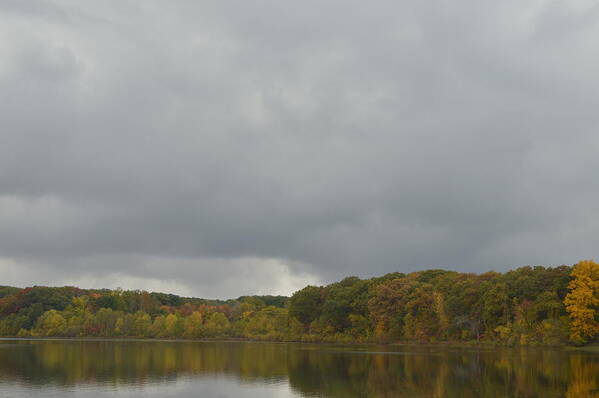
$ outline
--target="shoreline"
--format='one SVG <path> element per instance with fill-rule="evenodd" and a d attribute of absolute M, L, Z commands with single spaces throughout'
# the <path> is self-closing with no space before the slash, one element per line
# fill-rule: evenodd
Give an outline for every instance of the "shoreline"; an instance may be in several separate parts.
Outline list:
<path fill-rule="evenodd" d="M 173 338 L 155 338 L 133 337 L 98 337 L 94 336 L 84 337 L 29 337 L 6 336 L 0 337 L 0 341 L 83 341 L 142 342 L 166 342 L 181 343 L 185 342 L 206 343 L 258 343 L 281 344 L 297 344 L 319 346 L 331 345 L 352 347 L 350 346 L 360 346 L 431 347 L 460 348 L 495 349 L 560 349 L 569 350 L 599 352 L 599 342 L 591 343 L 587 345 L 579 346 L 569 345 L 565 344 L 561 345 L 526 345 L 508 346 L 490 342 L 430 342 L 426 343 L 412 342 L 396 342 L 392 343 L 372 342 L 354 342 L 350 343 L 328 342 L 311 342 L 292 340 L 285 341 L 275 340 L 267 340 L 240 338 L 211 338 L 195 339 Z"/>

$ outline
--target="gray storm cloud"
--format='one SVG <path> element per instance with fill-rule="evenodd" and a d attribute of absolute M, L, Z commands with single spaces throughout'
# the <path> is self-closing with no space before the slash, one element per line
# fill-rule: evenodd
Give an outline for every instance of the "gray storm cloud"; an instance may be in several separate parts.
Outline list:
<path fill-rule="evenodd" d="M 599 7 L 591 1 L 416 1 L 371 3 L 355 1 L 260 2 L 56 1 L 8 1 L 0 3 L 0 269 L 4 284 L 79 284 L 161 289 L 189 294 L 226 297 L 255 292 L 288 293 L 306 283 L 324 282 L 350 275 L 365 276 L 435 267 L 472 271 L 503 270 L 525 264 L 555 265 L 595 257 L 599 223 L 598 201 L 599 99 Z"/>

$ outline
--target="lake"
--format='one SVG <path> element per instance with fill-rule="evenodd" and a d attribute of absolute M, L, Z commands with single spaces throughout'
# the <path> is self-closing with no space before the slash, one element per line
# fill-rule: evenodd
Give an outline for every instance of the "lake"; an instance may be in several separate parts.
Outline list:
<path fill-rule="evenodd" d="M 545 348 L 515 349 L 452 348 L 436 346 L 344 346 L 285 343 L 156 341 L 138 340 L 32 340 L 0 339 L 0 397 L 213 397 L 217 398 L 320 397 L 520 397 L 569 397 L 574 398 L 599 397 L 599 353 Z"/>

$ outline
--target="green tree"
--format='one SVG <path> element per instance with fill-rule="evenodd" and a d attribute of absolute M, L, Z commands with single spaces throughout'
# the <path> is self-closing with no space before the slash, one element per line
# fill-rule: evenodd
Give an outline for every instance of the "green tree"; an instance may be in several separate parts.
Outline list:
<path fill-rule="evenodd" d="M 322 312 L 323 296 L 324 292 L 322 287 L 308 286 L 293 294 L 289 301 L 289 314 L 293 317 L 300 321 L 303 325 L 307 326 L 316 319 L 319 318 Z"/>

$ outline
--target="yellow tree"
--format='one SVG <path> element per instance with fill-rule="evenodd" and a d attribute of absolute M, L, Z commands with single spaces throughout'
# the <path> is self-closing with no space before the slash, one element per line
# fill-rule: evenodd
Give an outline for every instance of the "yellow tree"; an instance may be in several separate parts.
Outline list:
<path fill-rule="evenodd" d="M 185 318 L 184 323 L 184 327 L 183 336 L 187 338 L 198 338 L 202 337 L 203 329 L 202 321 L 203 321 L 201 312 L 194 311 L 191 315 Z"/>
<path fill-rule="evenodd" d="M 166 335 L 169 337 L 179 337 L 180 333 L 180 320 L 177 316 L 173 314 L 168 314 L 165 320 L 165 327 Z"/>
<path fill-rule="evenodd" d="M 568 286 L 570 291 L 565 298 L 564 303 L 569 314 L 571 322 L 570 325 L 570 339 L 576 343 L 583 343 L 599 334 L 599 323 L 597 319 L 599 315 L 599 265 L 591 260 L 583 260 L 574 266 L 571 275 L 573 278 Z"/>
<path fill-rule="evenodd" d="M 40 335 L 45 336 L 51 336 L 62 335 L 67 327 L 66 322 L 63 316 L 57 311 L 52 309 L 52 310 L 47 311 L 38 319 L 37 324 L 37 331 Z"/>

